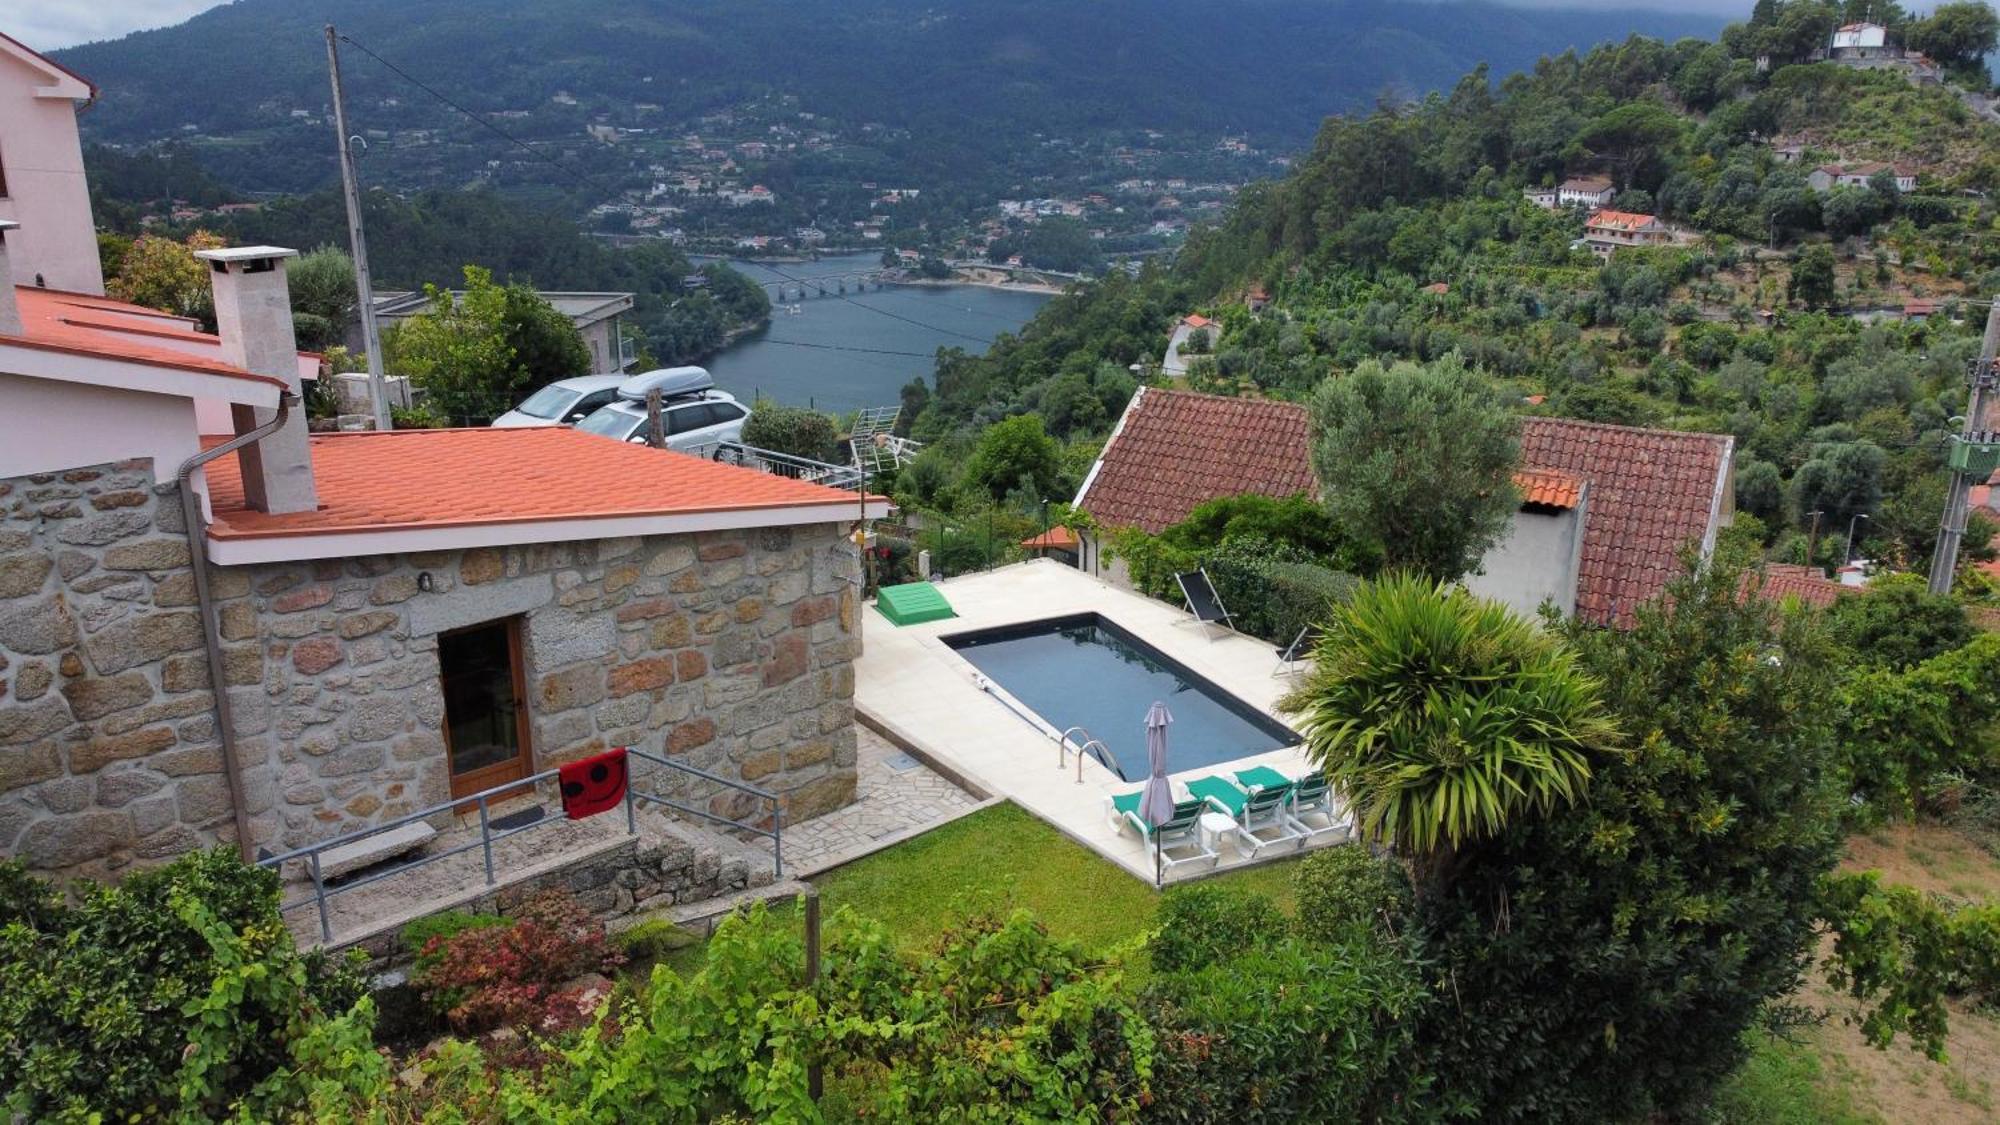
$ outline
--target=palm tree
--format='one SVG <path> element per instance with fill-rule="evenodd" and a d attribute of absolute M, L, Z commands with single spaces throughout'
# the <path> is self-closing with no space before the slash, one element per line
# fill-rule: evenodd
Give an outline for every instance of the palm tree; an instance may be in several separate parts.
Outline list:
<path fill-rule="evenodd" d="M 1539 814 L 1580 799 L 1589 783 L 1592 757 L 1616 746 L 1617 731 L 1600 698 L 1600 686 L 1559 639 L 1503 606 L 1421 577 L 1401 576 L 1368 582 L 1335 611 L 1315 654 L 1314 671 L 1283 705 L 1298 716 L 1308 755 L 1356 813 L 1364 835 L 1393 844 L 1436 882 L 1447 878 L 1453 855 L 1500 832 L 1513 819 L 1527 813 Z"/>

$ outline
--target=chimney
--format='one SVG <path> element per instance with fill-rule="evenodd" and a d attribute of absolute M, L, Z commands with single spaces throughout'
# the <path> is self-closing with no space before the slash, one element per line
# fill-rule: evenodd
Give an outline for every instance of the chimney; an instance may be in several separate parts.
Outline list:
<path fill-rule="evenodd" d="M 284 260 L 297 255 L 295 250 L 266 246 L 198 251 L 196 256 L 211 263 L 215 311 L 224 361 L 247 371 L 280 379 L 295 394 L 302 394 Z M 304 409 L 293 409 L 282 429 L 238 451 L 247 502 L 254 509 L 275 514 L 315 510 L 318 505 Z M 234 432 L 241 434 L 270 421 L 276 411 L 232 405 Z"/>
<path fill-rule="evenodd" d="M 6 242 L 8 233 L 18 228 L 20 223 L 10 220 L 0 219 L 0 335 L 22 335 L 24 331 L 8 257 Z"/>

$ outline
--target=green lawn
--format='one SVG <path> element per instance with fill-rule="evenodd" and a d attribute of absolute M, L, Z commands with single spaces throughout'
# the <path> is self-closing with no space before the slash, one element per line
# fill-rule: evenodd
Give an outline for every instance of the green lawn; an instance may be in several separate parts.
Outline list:
<path fill-rule="evenodd" d="M 1098 949 L 1133 936 L 1151 925 L 1160 897 L 1154 889 L 1012 803 L 999 804 L 813 879 L 827 912 L 844 905 L 880 921 L 912 943 L 926 941 L 955 920 L 975 911 L 1027 908 L 1054 933 Z M 1288 910 L 1291 906 L 1293 862 L 1282 861 L 1215 877 L 1221 882 L 1260 891 Z"/>
<path fill-rule="evenodd" d="M 1717 1095 L 1715 1120 L 1726 1125 L 1872 1125 L 1883 1119 L 1859 1106 L 1852 1078 L 1829 1064 L 1809 1043 L 1783 1040 L 1752 1031 L 1747 1039 L 1752 1054 Z"/>

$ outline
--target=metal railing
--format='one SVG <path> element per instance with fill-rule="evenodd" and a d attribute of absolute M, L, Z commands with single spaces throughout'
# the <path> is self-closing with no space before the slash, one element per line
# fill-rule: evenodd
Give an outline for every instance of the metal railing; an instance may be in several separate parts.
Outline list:
<path fill-rule="evenodd" d="M 721 441 L 690 446 L 685 450 L 690 454 L 719 462 L 744 466 L 774 475 L 825 485 L 829 487 L 858 490 L 863 486 L 866 473 L 862 468 L 852 465 L 839 465 L 729 441 Z"/>
<path fill-rule="evenodd" d="M 494 844 L 545 825 L 566 822 L 563 814 L 545 815 L 526 824 L 494 831 L 490 806 L 497 799 L 517 797 L 560 774 L 558 769 L 550 769 L 421 809 L 392 820 L 259 860 L 258 864 L 283 874 L 284 864 L 301 861 L 312 884 L 312 895 L 280 904 L 281 915 L 310 904 L 316 908 L 322 941 L 333 941 L 329 904 L 333 897 L 476 850 L 482 851 L 486 887 L 497 885 Z M 627 748 L 626 835 L 637 835 L 637 802 L 656 804 L 773 841 L 773 876 L 783 878 L 782 847 L 783 808 L 779 796 L 766 790 L 637 749 Z M 469 805 L 476 806 L 479 826 L 478 838 L 375 873 L 330 885 L 322 870 L 322 855 L 331 850 L 445 814 L 456 815 Z M 754 820 L 738 820 L 642 790 L 632 762 L 636 759 L 747 794 L 759 802 L 768 802 L 768 830 Z"/>
<path fill-rule="evenodd" d="M 1082 726 L 1077 725 L 1060 732 L 1055 739 L 1059 748 L 1058 768 L 1062 769 L 1066 765 L 1072 745 L 1070 739 L 1072 734 L 1081 734 L 1084 740 L 1074 745 L 1077 767 L 1075 783 L 1083 784 L 1083 764 L 1086 757 L 1094 757 L 1107 769 L 1122 780 L 1127 780 L 1116 766 L 1108 747 Z"/>

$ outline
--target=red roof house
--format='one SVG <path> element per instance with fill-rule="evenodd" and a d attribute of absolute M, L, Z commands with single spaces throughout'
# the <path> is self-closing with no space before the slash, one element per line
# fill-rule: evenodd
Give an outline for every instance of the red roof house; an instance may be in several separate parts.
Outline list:
<path fill-rule="evenodd" d="M 1474 588 L 1532 611 L 1546 593 L 1587 620 L 1624 624 L 1680 570 L 1680 552 L 1689 546 L 1706 555 L 1734 508 L 1730 480 L 1734 438 L 1540 417 L 1521 418 L 1521 465 L 1514 477 L 1523 502 L 1514 540 L 1495 546 L 1482 575 L 1467 580 Z M 1280 497 L 1318 491 L 1310 465 L 1310 425 L 1304 405 L 1142 387 L 1121 418 L 1074 502 L 1106 528 L 1135 527 L 1154 534 L 1183 519 L 1205 500 L 1248 493 Z"/>

